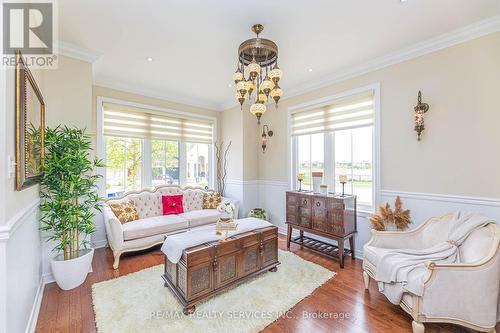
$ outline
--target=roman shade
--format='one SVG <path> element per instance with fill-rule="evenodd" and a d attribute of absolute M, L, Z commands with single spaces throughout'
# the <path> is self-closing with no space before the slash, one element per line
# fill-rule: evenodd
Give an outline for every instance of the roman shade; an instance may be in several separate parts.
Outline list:
<path fill-rule="evenodd" d="M 295 136 L 325 132 L 329 132 L 354 128 L 370 126 L 374 124 L 374 96 L 372 91 L 339 99 L 332 102 L 318 106 L 298 110 L 291 115 L 291 134 Z"/>
<path fill-rule="evenodd" d="M 113 136 L 159 139 L 205 143 L 213 143 L 214 120 L 172 112 L 166 112 L 149 110 L 110 103 L 103 103 L 104 123 L 104 135 Z"/>

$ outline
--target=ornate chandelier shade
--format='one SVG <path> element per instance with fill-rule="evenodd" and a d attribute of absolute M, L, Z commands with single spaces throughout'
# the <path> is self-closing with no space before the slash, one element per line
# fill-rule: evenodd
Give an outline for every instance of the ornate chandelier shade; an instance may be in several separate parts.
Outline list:
<path fill-rule="evenodd" d="M 244 103 L 248 100 L 253 99 L 253 103 L 250 108 L 250 112 L 256 116 L 260 125 L 260 117 L 266 112 L 266 103 L 270 100 L 275 103 L 276 108 L 283 92 L 278 83 L 282 76 L 282 72 L 278 65 L 278 47 L 273 41 L 258 37 L 264 28 L 261 24 L 252 25 L 252 31 L 257 35 L 256 38 L 249 39 L 240 44 L 238 51 L 238 63 L 237 68 L 233 75 L 233 80 L 236 86 L 236 91 L 235 98 L 240 103 L 241 109 Z"/>

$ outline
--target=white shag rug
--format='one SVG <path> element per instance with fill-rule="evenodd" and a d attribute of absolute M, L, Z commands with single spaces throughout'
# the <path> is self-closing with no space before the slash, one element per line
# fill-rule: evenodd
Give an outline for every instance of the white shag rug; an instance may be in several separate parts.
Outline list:
<path fill-rule="evenodd" d="M 277 272 L 264 272 L 197 305 L 195 313 L 188 316 L 183 315 L 181 305 L 170 290 L 164 286 L 161 276 L 163 272 L 163 264 L 118 278 L 94 284 L 91 288 L 97 328 L 100 333 L 148 332 L 217 333 L 231 333 L 258 332 L 283 315 L 296 304 L 336 274 L 312 262 L 307 261 L 292 253 L 279 250 L 279 264 Z"/>

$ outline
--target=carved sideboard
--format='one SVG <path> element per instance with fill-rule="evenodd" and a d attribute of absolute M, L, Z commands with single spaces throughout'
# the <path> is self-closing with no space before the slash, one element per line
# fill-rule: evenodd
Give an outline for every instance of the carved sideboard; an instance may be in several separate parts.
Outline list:
<path fill-rule="evenodd" d="M 355 243 L 354 238 L 357 231 L 356 208 L 356 196 L 325 195 L 315 194 L 308 192 L 304 192 L 288 191 L 286 197 L 287 248 L 290 248 L 290 243 L 295 243 L 319 253 L 339 260 L 341 269 L 344 267 L 344 256 L 351 254 L 354 260 Z M 304 232 L 320 236 L 331 239 L 337 242 L 337 245 L 321 241 L 309 236 L 305 236 Z M 292 238 L 292 233 L 293 229 L 299 229 L 299 236 Z M 349 239 L 349 249 L 344 248 L 344 240 Z"/>
<path fill-rule="evenodd" d="M 267 270 L 276 271 L 279 264 L 278 257 L 278 227 L 272 226 L 236 235 L 223 242 L 214 241 L 185 249 L 179 262 L 174 265 L 165 255 L 165 270 L 162 276 L 165 282 L 165 286 L 171 289 L 183 306 L 185 314 L 193 313 L 196 304 L 215 294 L 236 284 L 243 280 Z"/>

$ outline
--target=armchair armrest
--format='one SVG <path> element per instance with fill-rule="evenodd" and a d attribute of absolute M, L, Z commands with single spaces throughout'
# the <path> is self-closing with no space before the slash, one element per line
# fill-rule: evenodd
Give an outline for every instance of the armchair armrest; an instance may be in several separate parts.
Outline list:
<path fill-rule="evenodd" d="M 120 250 L 124 244 L 122 224 L 118 219 L 109 206 L 105 205 L 102 210 L 103 217 L 109 245 L 114 250 Z"/>
<path fill-rule="evenodd" d="M 225 197 L 222 197 L 222 202 L 228 202 L 234 204 L 235 208 L 235 212 L 233 217 L 234 219 L 238 219 L 239 211 L 239 200 Z"/>
<path fill-rule="evenodd" d="M 433 262 L 427 263 L 428 272 L 424 280 L 424 293 L 421 304 L 421 312 L 425 313 L 427 317 L 440 317 L 455 318 L 488 328 L 494 327 L 497 321 L 497 309 L 500 290 L 500 252 L 496 246 L 492 255 L 488 255 L 482 260 L 476 263 L 437 264 Z"/>

